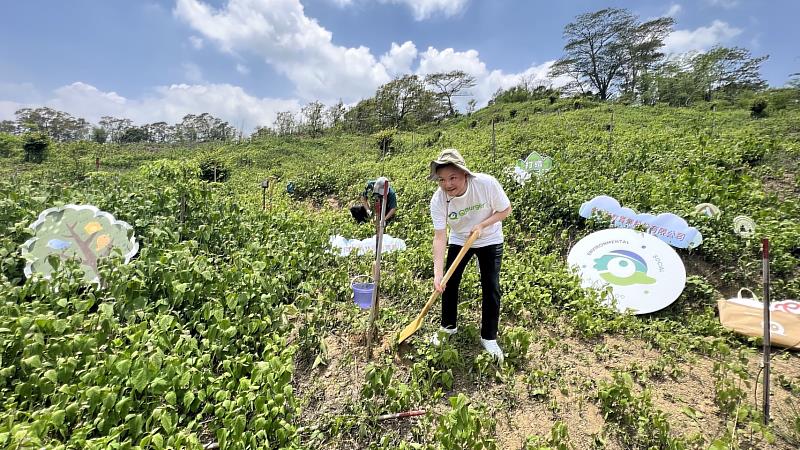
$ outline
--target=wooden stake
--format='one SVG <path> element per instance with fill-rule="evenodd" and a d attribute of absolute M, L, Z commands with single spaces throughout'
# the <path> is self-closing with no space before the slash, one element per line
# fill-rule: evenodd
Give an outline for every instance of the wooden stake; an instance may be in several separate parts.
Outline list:
<path fill-rule="evenodd" d="M 496 150 L 495 129 L 495 120 L 493 116 L 492 121 L 492 153 L 493 159 L 496 158 Z"/>
<path fill-rule="evenodd" d="M 380 421 L 389 419 L 404 418 L 418 416 L 426 414 L 426 410 L 423 409 L 419 410 L 414 410 L 410 411 L 391 414 L 387 414 L 381 415 L 377 417 L 377 421 Z"/>
<path fill-rule="evenodd" d="M 389 190 L 389 179 L 382 177 L 376 181 L 375 186 L 377 186 L 381 178 L 384 180 L 384 187 L 380 210 L 380 218 L 376 228 L 376 254 L 373 275 L 374 284 L 369 322 L 367 330 L 367 359 L 372 359 L 372 338 L 375 331 L 375 327 L 374 323 L 378 315 L 379 304 L 378 297 L 380 281 L 380 271 L 382 251 L 383 232 L 385 227 L 385 216 Z M 377 212 L 377 203 L 374 210 Z"/>
<path fill-rule="evenodd" d="M 771 329 L 770 314 L 770 294 L 769 285 L 770 281 L 769 272 L 769 242 L 767 238 L 762 239 L 763 291 L 763 364 L 764 368 L 763 385 L 763 412 L 765 425 L 769 424 L 770 406 L 770 374 L 771 338 L 770 333 Z"/>
<path fill-rule="evenodd" d="M 184 192 L 182 195 L 181 193 L 180 214 L 180 220 L 183 225 L 185 222 L 187 205 L 186 207 L 186 197 Z"/>

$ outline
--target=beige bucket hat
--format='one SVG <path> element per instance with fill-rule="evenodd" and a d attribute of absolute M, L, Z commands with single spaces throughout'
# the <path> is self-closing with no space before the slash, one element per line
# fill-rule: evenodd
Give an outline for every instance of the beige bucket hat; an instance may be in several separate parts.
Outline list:
<path fill-rule="evenodd" d="M 435 160 L 431 161 L 430 166 L 430 173 L 427 179 L 434 181 L 438 181 L 439 177 L 435 172 L 441 167 L 447 165 L 452 165 L 465 172 L 469 177 L 474 177 L 474 175 L 467 167 L 464 158 L 457 149 L 443 149 Z"/>

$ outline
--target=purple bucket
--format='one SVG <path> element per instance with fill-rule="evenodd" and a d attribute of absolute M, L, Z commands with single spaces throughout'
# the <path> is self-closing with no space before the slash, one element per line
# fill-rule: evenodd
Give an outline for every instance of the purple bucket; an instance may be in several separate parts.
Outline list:
<path fill-rule="evenodd" d="M 354 277 L 350 284 L 353 291 L 353 301 L 362 309 L 369 309 L 371 306 L 375 283 L 371 282 L 360 282 L 359 279 L 366 279 L 367 281 L 371 281 L 371 277 L 362 275 Z"/>

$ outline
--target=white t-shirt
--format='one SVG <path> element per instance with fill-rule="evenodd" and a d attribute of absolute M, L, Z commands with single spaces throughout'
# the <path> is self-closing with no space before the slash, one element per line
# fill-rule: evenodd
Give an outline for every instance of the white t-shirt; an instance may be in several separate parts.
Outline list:
<path fill-rule="evenodd" d="M 448 243 L 463 246 L 467 239 L 473 227 L 497 212 L 505 210 L 510 206 L 510 202 L 501 185 L 495 178 L 487 174 L 475 173 L 473 177 L 467 177 L 467 188 L 464 194 L 458 197 L 449 198 L 445 192 L 439 187 L 432 197 L 430 205 L 431 216 L 435 230 L 444 230 L 448 224 L 451 230 Z M 478 248 L 503 242 L 502 223 L 498 222 L 483 230 L 481 237 L 475 241 L 472 247 Z"/>

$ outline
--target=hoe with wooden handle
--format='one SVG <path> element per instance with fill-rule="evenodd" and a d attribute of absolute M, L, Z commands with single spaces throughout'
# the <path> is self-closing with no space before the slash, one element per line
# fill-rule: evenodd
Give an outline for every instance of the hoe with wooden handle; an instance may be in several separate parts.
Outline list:
<path fill-rule="evenodd" d="M 430 298 L 414 321 L 407 325 L 398 336 L 398 344 L 402 343 L 417 331 L 422 326 L 423 320 L 439 295 L 438 291 L 434 290 Z M 447 282 L 465 255 L 479 235 L 478 233 L 472 233 L 443 277 L 441 283 L 443 286 Z"/>

